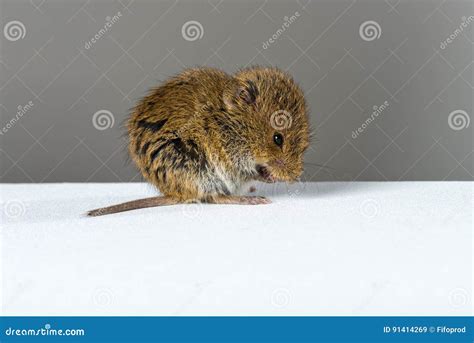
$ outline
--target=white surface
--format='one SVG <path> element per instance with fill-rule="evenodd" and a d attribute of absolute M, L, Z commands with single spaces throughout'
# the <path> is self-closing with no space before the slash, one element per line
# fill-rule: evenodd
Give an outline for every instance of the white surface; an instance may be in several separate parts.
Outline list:
<path fill-rule="evenodd" d="M 473 184 L 466 182 L 373 183 L 327 183 L 296 185 L 288 190 L 286 185 L 260 187 L 257 193 L 267 195 L 275 202 L 270 205 L 248 206 L 224 205 L 185 205 L 147 209 L 108 216 L 92 218 L 81 216 L 86 210 L 154 194 L 152 188 L 143 184 L 80 184 L 0 185 L 2 200 L 2 287 L 3 315 L 350 315 L 472 315 L 472 236 Z"/>

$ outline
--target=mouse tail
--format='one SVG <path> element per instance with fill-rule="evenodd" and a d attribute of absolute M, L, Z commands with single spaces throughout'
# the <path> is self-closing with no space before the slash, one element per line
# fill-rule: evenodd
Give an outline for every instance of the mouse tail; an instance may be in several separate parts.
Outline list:
<path fill-rule="evenodd" d="M 158 196 L 156 197 L 144 198 L 106 207 L 95 209 L 87 212 L 87 216 L 100 216 L 105 215 L 127 211 L 138 209 L 151 207 L 164 206 L 178 204 L 179 201 L 170 197 Z"/>

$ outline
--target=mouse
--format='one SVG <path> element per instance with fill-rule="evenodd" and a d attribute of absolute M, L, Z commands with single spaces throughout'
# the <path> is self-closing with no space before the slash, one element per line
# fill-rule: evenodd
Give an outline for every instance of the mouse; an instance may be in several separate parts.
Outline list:
<path fill-rule="evenodd" d="M 281 182 L 293 182 L 299 179 L 304 167 L 303 156 L 309 145 L 310 131 L 308 116 L 308 106 L 301 88 L 288 73 L 276 67 L 253 66 L 241 69 L 232 74 L 211 67 L 199 67 L 187 69 L 163 82 L 137 103 L 126 123 L 129 143 L 127 151 L 145 180 L 157 188 L 161 195 L 122 203 L 89 211 L 87 216 L 98 216 L 143 208 L 191 203 L 258 205 L 272 203 L 268 198 L 256 195 L 240 195 L 240 190 L 251 182 L 259 181 L 268 183 Z"/>

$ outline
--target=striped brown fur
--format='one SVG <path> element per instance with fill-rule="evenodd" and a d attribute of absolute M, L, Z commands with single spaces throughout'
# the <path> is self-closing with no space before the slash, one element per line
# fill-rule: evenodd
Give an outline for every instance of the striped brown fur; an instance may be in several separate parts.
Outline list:
<path fill-rule="evenodd" d="M 127 123 L 130 156 L 142 173 L 144 178 L 159 189 L 165 200 L 157 201 L 155 206 L 188 202 L 201 202 L 246 204 L 269 203 L 266 199 L 259 197 L 240 197 L 235 195 L 244 184 L 255 179 L 268 182 L 283 181 L 295 181 L 303 171 L 303 154 L 309 143 L 309 129 L 306 103 L 302 91 L 288 74 L 276 68 L 251 67 L 230 75 L 219 70 L 210 68 L 200 68 L 188 69 L 154 89 L 136 105 Z M 289 121 L 291 125 L 280 127 L 274 120 L 273 114 L 280 112 L 290 116 Z M 119 212 L 117 205 L 112 210 L 102 209 L 91 211 L 90 216 Z M 138 202 L 131 202 L 122 211 L 141 207 Z M 281 135 L 283 143 L 279 147 L 275 142 L 275 134 Z M 153 206 L 153 201 L 147 198 L 146 207 Z"/>

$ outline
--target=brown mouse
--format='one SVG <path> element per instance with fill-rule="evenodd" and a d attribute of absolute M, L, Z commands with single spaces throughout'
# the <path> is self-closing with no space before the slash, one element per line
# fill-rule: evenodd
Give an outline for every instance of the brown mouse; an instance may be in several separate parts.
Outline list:
<path fill-rule="evenodd" d="M 253 180 L 268 182 L 284 181 L 289 182 L 296 181 L 303 171 L 303 155 L 309 144 L 308 110 L 302 90 L 287 73 L 273 67 L 251 67 L 239 71 L 233 75 L 211 68 L 195 68 L 186 70 L 154 89 L 136 105 L 128 121 L 129 153 L 146 180 L 158 188 L 163 196 L 141 199 L 90 211 L 88 216 L 96 216 L 142 208 L 196 202 L 219 204 L 266 204 L 271 202 L 265 197 L 236 195 L 241 187 Z"/>

